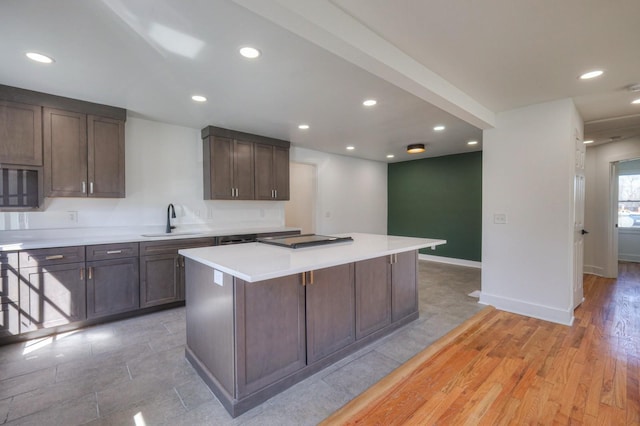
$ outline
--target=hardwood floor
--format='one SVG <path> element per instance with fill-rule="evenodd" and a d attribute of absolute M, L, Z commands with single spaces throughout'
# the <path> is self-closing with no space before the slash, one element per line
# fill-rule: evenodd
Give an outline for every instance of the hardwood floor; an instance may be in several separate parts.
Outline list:
<path fill-rule="evenodd" d="M 585 302 L 576 310 L 574 324 L 570 327 L 500 311 L 488 307 L 416 356 L 324 421 L 325 425 L 343 424 L 354 425 L 439 425 L 467 424 L 471 425 L 530 424 L 640 425 L 640 263 L 621 263 L 617 280 L 587 275 L 584 280 Z"/>

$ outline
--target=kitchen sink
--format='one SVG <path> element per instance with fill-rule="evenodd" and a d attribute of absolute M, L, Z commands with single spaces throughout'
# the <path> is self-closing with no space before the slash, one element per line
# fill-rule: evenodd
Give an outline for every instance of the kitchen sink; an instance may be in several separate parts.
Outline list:
<path fill-rule="evenodd" d="M 169 238 L 176 237 L 188 236 L 199 235 L 203 235 L 202 233 L 198 232 L 173 232 L 171 233 L 155 233 L 141 234 L 142 237 Z"/>

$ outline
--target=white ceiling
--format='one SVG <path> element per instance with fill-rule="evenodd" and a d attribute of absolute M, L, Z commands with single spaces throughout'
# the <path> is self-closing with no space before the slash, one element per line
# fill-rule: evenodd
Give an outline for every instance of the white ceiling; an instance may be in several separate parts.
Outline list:
<path fill-rule="evenodd" d="M 492 127 L 496 112 L 544 101 L 572 97 L 587 124 L 586 129 L 604 142 L 614 134 L 626 137 L 640 133 L 640 106 L 629 104 L 635 97 L 624 88 L 640 81 L 640 57 L 638 53 L 640 2 L 636 0 L 562 0 L 497 1 L 451 0 L 4 0 L 0 1 L 0 83 L 125 108 L 133 115 L 196 128 L 213 125 L 290 140 L 294 145 L 380 161 L 396 161 L 477 150 L 466 145 L 467 140 L 481 140 L 483 128 Z M 29 61 L 23 53 L 34 50 L 56 58 L 50 66 Z M 258 60 L 243 59 L 236 51 L 245 44 L 259 48 L 263 54 Z M 577 75 L 592 68 L 604 68 L 605 76 L 589 82 L 578 81 Z M 408 143 L 426 142 L 428 149 L 424 155 L 410 156 L 403 151 Z M 195 93 L 207 96 L 208 102 L 196 105 L 189 97 Z M 378 99 L 378 105 L 367 109 L 360 104 L 366 97 Z M 431 129 L 437 124 L 447 125 L 447 131 L 438 134 Z M 308 123 L 311 129 L 300 132 L 297 124 Z M 397 155 L 391 160 L 384 158 L 389 152 Z M 355 151 L 345 151 L 347 145 L 355 146 Z"/>

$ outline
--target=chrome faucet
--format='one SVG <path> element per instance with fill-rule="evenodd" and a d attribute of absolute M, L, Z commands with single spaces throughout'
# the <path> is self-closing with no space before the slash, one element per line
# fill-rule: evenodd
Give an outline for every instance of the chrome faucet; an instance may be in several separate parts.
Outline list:
<path fill-rule="evenodd" d="M 176 218 L 175 210 L 173 204 L 169 203 L 167 211 L 167 216 L 166 233 L 171 233 L 171 230 L 176 228 L 173 225 L 172 227 L 170 219 L 172 218 Z"/>

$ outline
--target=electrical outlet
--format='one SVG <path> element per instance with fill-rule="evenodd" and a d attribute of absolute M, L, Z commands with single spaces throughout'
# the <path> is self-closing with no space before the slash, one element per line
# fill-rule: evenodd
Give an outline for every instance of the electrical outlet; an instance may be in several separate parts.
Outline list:
<path fill-rule="evenodd" d="M 494 224 L 507 224 L 507 214 L 505 213 L 494 213 L 493 217 L 494 221 Z"/>
<path fill-rule="evenodd" d="M 77 223 L 78 221 L 78 212 L 76 211 L 68 211 L 67 214 L 68 220 L 71 222 Z"/>

